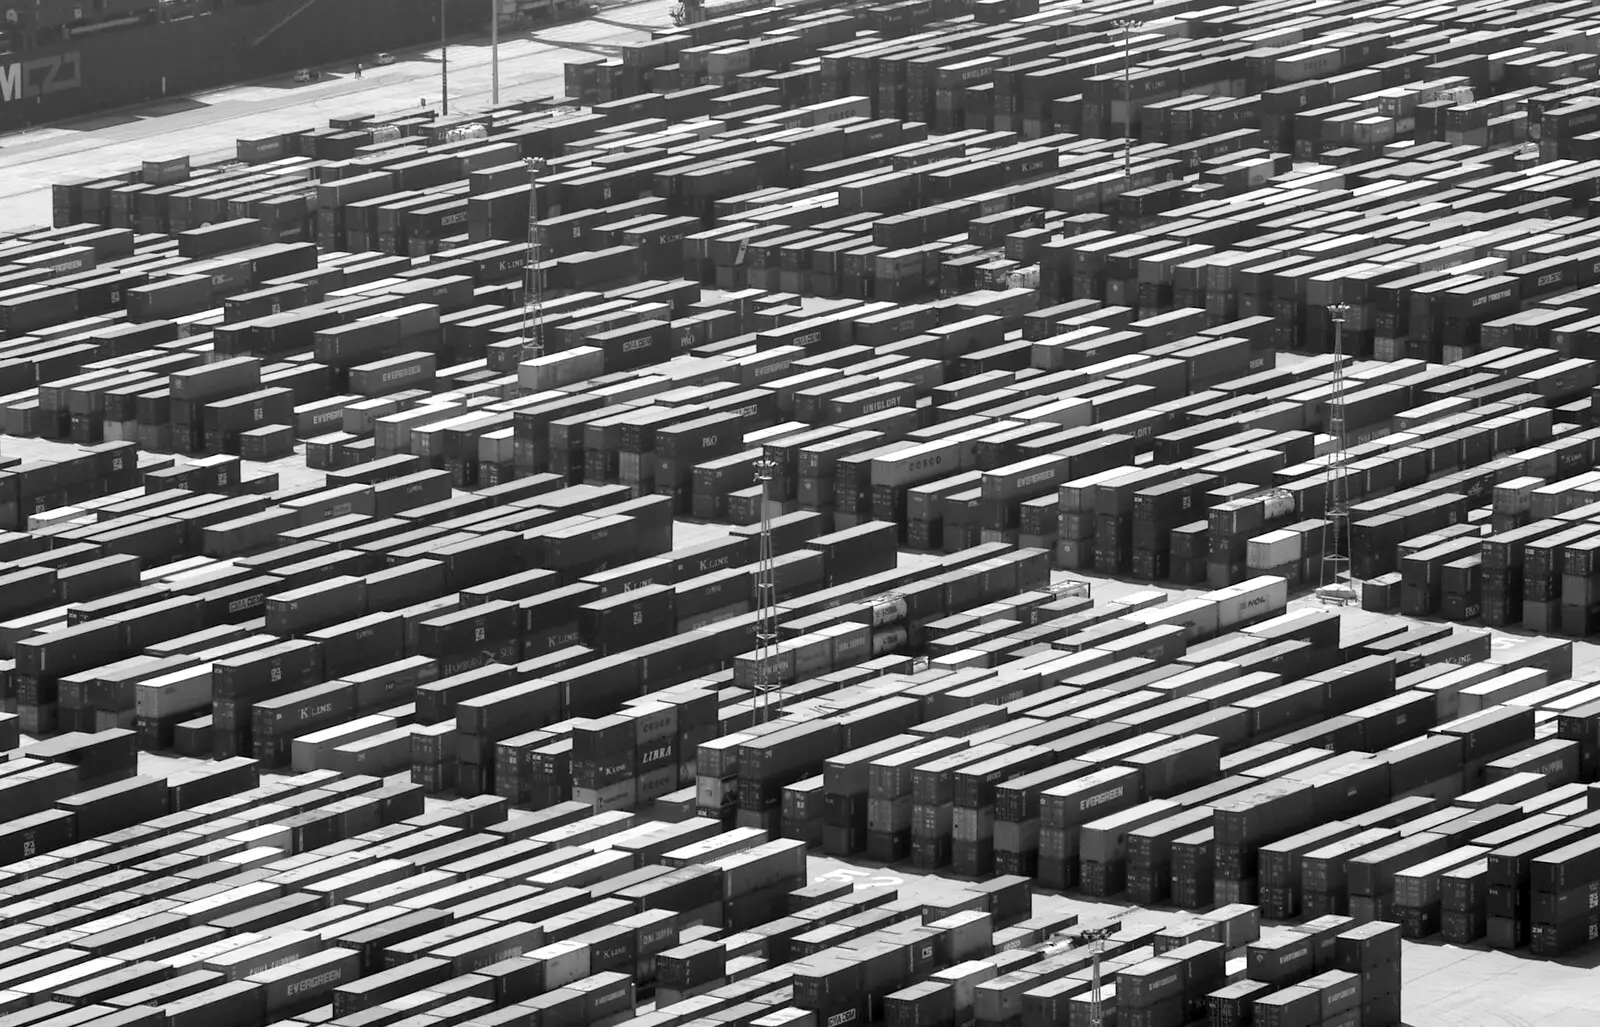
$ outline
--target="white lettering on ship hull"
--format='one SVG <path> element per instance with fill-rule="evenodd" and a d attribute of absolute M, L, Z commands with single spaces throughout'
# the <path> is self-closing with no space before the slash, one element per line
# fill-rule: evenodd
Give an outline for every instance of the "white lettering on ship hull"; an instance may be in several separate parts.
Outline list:
<path fill-rule="evenodd" d="M 79 87 L 81 82 L 79 53 L 75 51 L 0 66 L 0 103 L 8 103 L 21 99 L 50 95 Z"/>

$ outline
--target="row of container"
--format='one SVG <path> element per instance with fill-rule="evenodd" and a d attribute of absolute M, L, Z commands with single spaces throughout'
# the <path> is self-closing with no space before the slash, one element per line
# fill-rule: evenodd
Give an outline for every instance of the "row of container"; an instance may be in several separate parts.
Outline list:
<path fill-rule="evenodd" d="M 1036 913 L 1026 880 L 1012 877 L 926 889 L 916 900 L 806 874 L 804 846 L 699 820 L 657 820 L 562 802 L 532 814 L 509 814 L 503 799 L 459 800 L 422 813 L 419 789 L 323 770 L 262 784 L 243 759 L 221 772 L 184 780 L 134 779 L 158 789 L 141 814 L 88 825 L 74 841 L 42 833 L 34 853 L 4 865 L 7 892 L 22 903 L 15 926 L 35 927 L 38 917 L 73 924 L 70 948 L 44 934 L 0 965 L 9 989 L 6 1015 L 49 1024 L 63 1017 L 216 1022 L 243 1027 L 392 1016 L 419 1003 L 452 1023 L 552 1017 L 560 1022 L 623 1023 L 653 994 L 657 1019 L 681 1022 L 752 999 L 793 1021 L 824 1016 L 986 1015 L 1017 1004 L 1040 1007 L 1045 1023 L 1068 1023 L 1103 979 L 1113 1001 L 1131 1010 L 1163 1008 L 1177 995 L 1188 1014 L 1217 1001 L 1291 1005 L 1312 994 L 1357 982 L 1365 1023 L 1398 1022 L 1400 955 L 1395 931 L 1330 917 L 1301 929 L 1262 929 L 1255 907 L 1232 905 L 1196 919 L 1135 929 L 1112 923 L 1097 953 L 1060 941 L 1078 922 L 1071 914 Z M 91 903 L 110 883 L 89 868 L 107 868 L 124 888 L 148 884 L 163 898 L 136 900 L 113 916 Z M 30 747 L 24 760 L 66 756 L 48 744 Z M 115 730 L 77 745 L 115 742 Z M 1180 967 L 1179 986 L 1160 979 Z M 1280 958 L 1307 945 L 1305 958 Z M 198 852 L 226 851 L 210 863 Z"/>

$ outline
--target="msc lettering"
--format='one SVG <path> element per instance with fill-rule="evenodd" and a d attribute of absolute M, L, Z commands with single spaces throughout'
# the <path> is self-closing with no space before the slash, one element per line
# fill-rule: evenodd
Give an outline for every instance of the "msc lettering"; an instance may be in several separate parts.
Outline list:
<path fill-rule="evenodd" d="M 0 66 L 0 102 L 8 103 L 17 100 L 55 94 L 79 87 L 81 83 L 79 52 L 71 52 Z"/>

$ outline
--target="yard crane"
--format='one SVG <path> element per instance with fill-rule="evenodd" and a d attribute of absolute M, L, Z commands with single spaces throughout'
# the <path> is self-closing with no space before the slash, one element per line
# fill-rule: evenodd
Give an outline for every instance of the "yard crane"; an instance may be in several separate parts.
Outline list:
<path fill-rule="evenodd" d="M 1101 960 L 1104 941 L 1119 930 L 1121 920 L 1130 914 L 1133 910 L 1123 910 L 1090 927 L 1059 933 L 1053 940 L 1064 941 L 1074 946 L 1086 944 L 1090 950 L 1092 962 L 1092 978 L 1090 1002 L 1089 1027 L 1103 1027 Z"/>

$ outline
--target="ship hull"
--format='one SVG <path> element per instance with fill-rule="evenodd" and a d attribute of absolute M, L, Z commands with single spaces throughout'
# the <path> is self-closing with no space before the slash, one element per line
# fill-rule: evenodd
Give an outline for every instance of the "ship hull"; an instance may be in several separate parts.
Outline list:
<path fill-rule="evenodd" d="M 82 35 L 66 43 L 0 57 L 0 132 L 88 115 L 111 108 L 200 91 L 436 41 L 439 37 L 440 0 L 317 0 L 269 35 L 305 0 L 272 0 L 186 19 Z M 483 0 L 445 0 L 447 25 L 453 35 L 487 31 L 490 4 Z"/>

